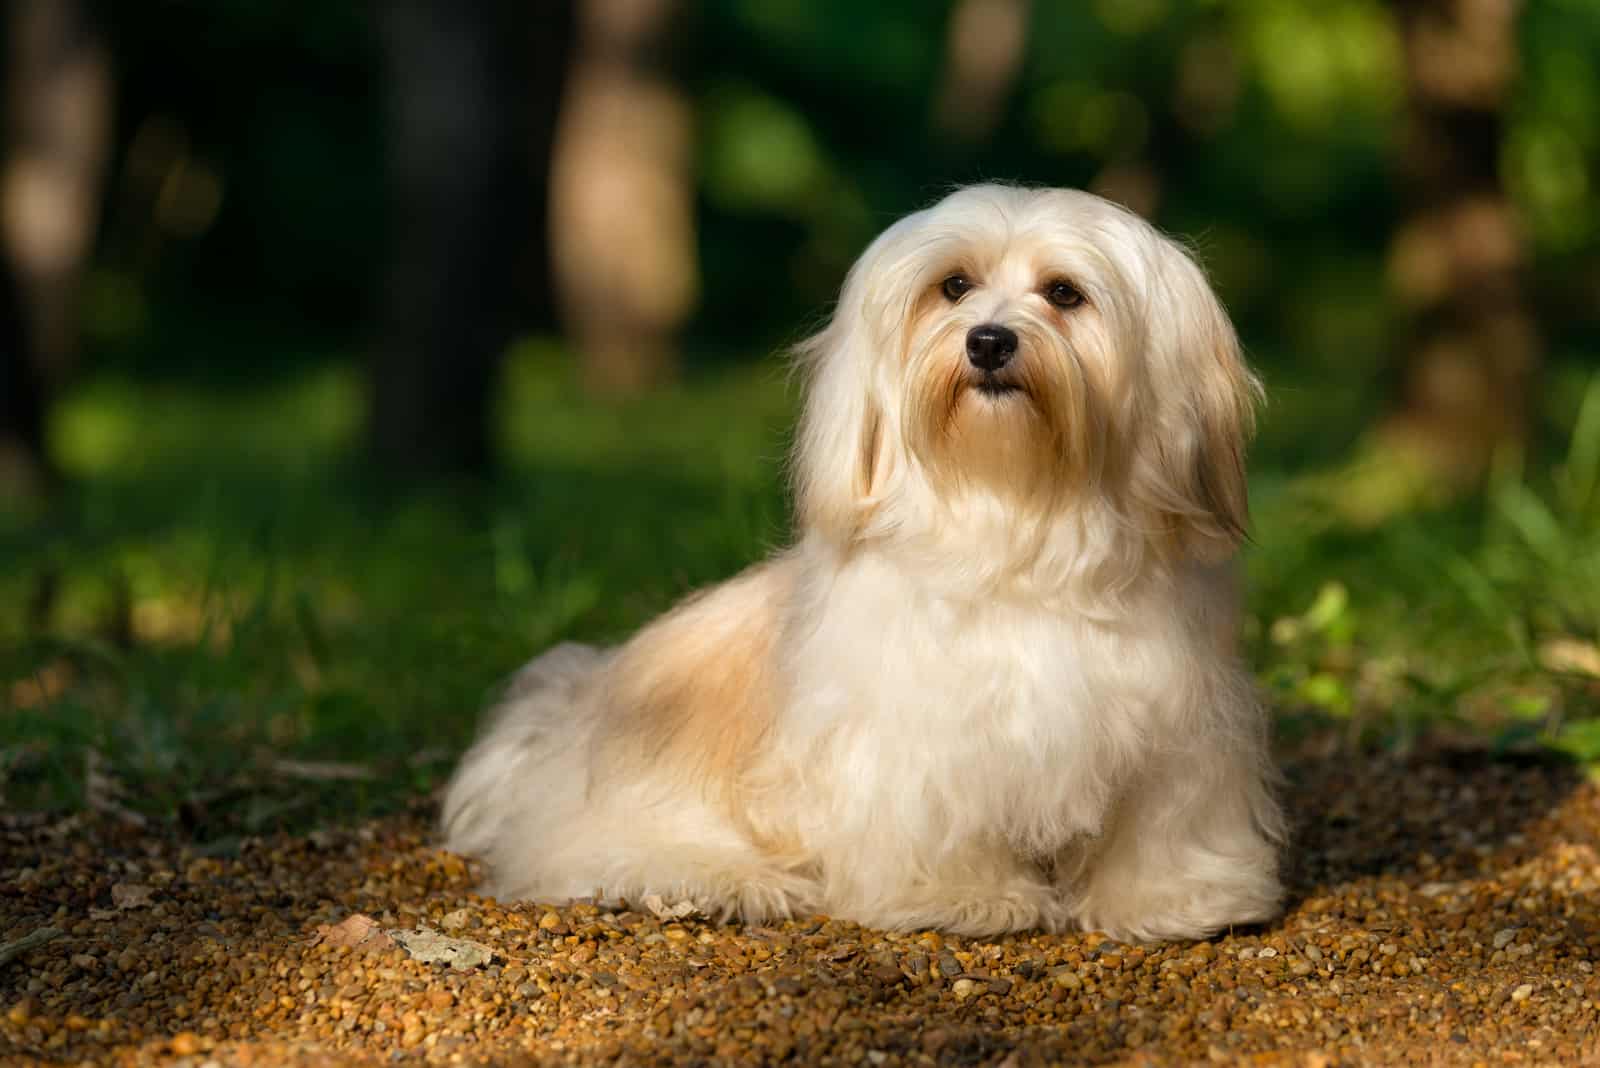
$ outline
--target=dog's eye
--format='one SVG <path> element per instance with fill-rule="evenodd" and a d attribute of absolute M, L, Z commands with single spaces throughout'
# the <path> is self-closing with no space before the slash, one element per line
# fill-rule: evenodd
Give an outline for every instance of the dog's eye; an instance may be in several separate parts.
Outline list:
<path fill-rule="evenodd" d="M 1077 288 L 1065 281 L 1055 281 L 1047 286 L 1044 292 L 1046 299 L 1053 305 L 1061 309 L 1068 309 L 1076 307 L 1084 302 L 1085 298 Z"/>
<path fill-rule="evenodd" d="M 957 274 L 949 277 L 944 280 L 941 287 L 945 297 L 952 302 L 958 302 L 973 286 L 969 279 L 962 275 Z"/>

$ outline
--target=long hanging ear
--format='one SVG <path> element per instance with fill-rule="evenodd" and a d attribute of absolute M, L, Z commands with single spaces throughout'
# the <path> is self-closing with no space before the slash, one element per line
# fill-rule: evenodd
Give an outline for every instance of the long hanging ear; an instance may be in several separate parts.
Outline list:
<path fill-rule="evenodd" d="M 796 356 L 806 381 L 805 399 L 791 464 L 800 531 L 814 531 L 845 545 L 858 536 L 895 465 L 884 401 L 878 394 L 878 357 L 893 344 L 903 312 L 892 279 L 879 269 L 892 243 L 910 220 L 904 220 L 874 241 L 848 273 L 833 318 L 823 330 L 797 347 Z"/>
<path fill-rule="evenodd" d="M 1208 561 L 1228 557 L 1247 535 L 1248 506 L 1244 451 L 1254 428 L 1255 410 L 1263 395 L 1260 383 L 1245 364 L 1235 330 L 1197 263 L 1178 245 L 1161 238 L 1162 245 L 1148 307 L 1150 384 L 1153 390 L 1156 425 L 1142 436 L 1144 445 L 1135 475 L 1135 489 L 1158 528 L 1170 532 L 1181 554 Z"/>

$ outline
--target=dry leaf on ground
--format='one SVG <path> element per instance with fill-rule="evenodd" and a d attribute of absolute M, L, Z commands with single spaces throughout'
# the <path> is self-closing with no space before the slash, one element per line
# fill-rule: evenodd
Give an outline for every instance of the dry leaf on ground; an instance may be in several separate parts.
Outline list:
<path fill-rule="evenodd" d="M 128 910 L 148 907 L 151 903 L 152 888 L 146 885 L 129 883 L 117 883 L 112 886 L 110 893 L 113 904 L 117 910 Z"/>
<path fill-rule="evenodd" d="M 350 915 L 338 924 L 322 924 L 317 926 L 317 936 L 322 945 L 358 947 L 370 950 L 386 948 L 395 944 L 371 917 L 359 913 Z"/>
<path fill-rule="evenodd" d="M 652 894 L 643 897 L 641 904 L 658 918 L 665 920 L 683 919 L 697 914 L 701 910 L 694 902 L 687 900 L 669 904 L 659 895 Z"/>
<path fill-rule="evenodd" d="M 455 970 L 465 971 L 487 964 L 493 956 L 493 949 L 481 943 L 449 937 L 425 928 L 413 930 L 389 930 L 388 935 L 400 944 L 412 958 L 425 963 L 447 963 Z"/>

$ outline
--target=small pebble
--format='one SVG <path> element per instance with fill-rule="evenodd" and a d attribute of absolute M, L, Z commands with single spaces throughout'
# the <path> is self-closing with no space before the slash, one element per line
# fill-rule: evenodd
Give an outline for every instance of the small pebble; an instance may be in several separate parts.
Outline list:
<path fill-rule="evenodd" d="M 872 976 L 882 984 L 895 984 L 903 981 L 904 977 L 900 969 L 890 964 L 875 964 L 871 970 Z"/>

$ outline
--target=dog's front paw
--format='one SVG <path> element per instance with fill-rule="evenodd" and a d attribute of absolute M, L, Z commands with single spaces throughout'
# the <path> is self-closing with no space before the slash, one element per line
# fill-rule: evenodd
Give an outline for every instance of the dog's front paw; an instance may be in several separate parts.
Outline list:
<path fill-rule="evenodd" d="M 696 901 L 705 912 L 724 921 L 736 920 L 751 924 L 789 919 L 803 910 L 807 901 L 815 897 L 814 887 L 810 880 L 795 874 L 771 868 L 760 868 L 703 877 L 700 892 L 704 900 Z"/>
<path fill-rule="evenodd" d="M 1093 888 L 1074 908 L 1076 924 L 1084 930 L 1097 930 L 1122 941 L 1170 941 L 1208 938 L 1229 928 L 1270 921 L 1281 912 L 1282 888 L 1274 874 L 1240 872 L 1234 878 L 1213 882 L 1182 880 L 1170 884 L 1148 883 L 1143 885 Z"/>
<path fill-rule="evenodd" d="M 999 886 L 946 886 L 881 905 L 871 910 L 862 922 L 897 930 L 937 929 L 964 936 L 981 937 L 1028 930 L 1060 931 L 1073 926 L 1070 911 L 1054 888 L 1045 884 L 1021 882 Z"/>

